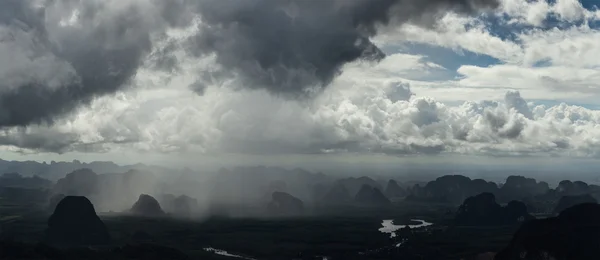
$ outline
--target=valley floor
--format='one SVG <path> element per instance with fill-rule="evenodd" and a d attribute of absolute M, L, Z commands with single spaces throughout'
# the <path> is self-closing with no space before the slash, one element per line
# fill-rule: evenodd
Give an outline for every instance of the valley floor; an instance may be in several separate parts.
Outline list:
<path fill-rule="evenodd" d="M 327 211 L 320 215 L 298 218 L 281 218 L 277 219 L 255 218 L 237 218 L 215 217 L 194 221 L 181 220 L 166 218 L 143 218 L 139 217 L 99 214 L 111 233 L 113 244 L 105 248 L 97 248 L 95 252 L 128 245 L 158 245 L 176 250 L 191 259 L 276 259 L 356 259 L 469 259 L 480 253 L 491 251 L 496 252 L 507 244 L 517 227 L 454 227 L 446 225 L 449 216 L 447 207 L 408 203 L 396 205 L 392 208 L 375 210 L 370 208 L 347 208 Z M 39 242 L 47 225 L 48 213 L 15 211 L 11 213 L 5 208 L 0 213 L 0 239 L 7 241 L 17 241 L 33 245 Z M 395 238 L 390 238 L 390 234 L 379 232 L 383 219 L 394 219 L 395 224 L 408 224 L 412 218 L 420 218 L 436 224 L 425 228 L 413 230 L 400 230 Z M 224 251 L 233 257 L 214 254 Z M 106 259 L 120 259 L 114 255 L 114 254 Z M 138 248 L 127 247 L 131 250 L 143 250 Z M 206 250 L 210 248 L 223 251 Z"/>

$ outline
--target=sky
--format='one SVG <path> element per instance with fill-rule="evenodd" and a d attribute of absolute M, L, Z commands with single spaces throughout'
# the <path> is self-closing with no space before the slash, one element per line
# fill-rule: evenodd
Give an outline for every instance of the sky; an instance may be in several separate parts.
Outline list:
<path fill-rule="evenodd" d="M 352 160 L 393 161 L 427 161 L 442 158 L 515 158 L 521 160 L 534 157 L 596 160 L 600 155 L 600 15 L 594 0 L 480 0 L 386 0 L 376 1 L 356 0 L 296 1 L 252 0 L 246 1 L 118 0 L 90 1 L 1 0 L 0 11 L 0 158 L 19 160 L 110 160 L 120 163 L 207 163 L 212 161 L 297 162 Z"/>

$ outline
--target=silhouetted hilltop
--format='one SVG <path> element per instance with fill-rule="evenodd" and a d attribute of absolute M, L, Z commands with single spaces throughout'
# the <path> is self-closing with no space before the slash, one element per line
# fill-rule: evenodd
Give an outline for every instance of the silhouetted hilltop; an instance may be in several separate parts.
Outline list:
<path fill-rule="evenodd" d="M 555 189 L 558 195 L 565 196 L 570 196 L 596 193 L 600 192 L 600 186 L 596 185 L 590 185 L 582 181 L 578 181 L 562 180 Z"/>
<path fill-rule="evenodd" d="M 301 214 L 304 210 L 304 203 L 299 199 L 287 193 L 283 192 L 272 192 L 272 199 L 268 206 L 268 210 L 272 213 L 278 215 L 294 215 Z"/>
<path fill-rule="evenodd" d="M 417 185 L 412 188 L 411 195 L 406 199 L 419 201 L 438 202 L 443 202 L 457 204 L 462 203 L 467 198 L 484 192 L 495 193 L 499 190 L 495 183 L 479 179 L 471 180 L 470 178 L 460 175 L 445 175 L 427 183 L 424 187 Z"/>
<path fill-rule="evenodd" d="M 600 186 L 594 185 L 589 185 L 581 181 L 572 182 L 567 180 L 561 181 L 556 189 L 551 189 L 547 183 L 542 181 L 539 182 L 532 178 L 528 178 L 521 176 L 509 176 L 504 184 L 500 185 L 500 187 L 493 182 L 489 182 L 482 179 L 473 179 L 460 175 L 445 175 L 427 183 L 426 186 L 416 185 L 407 190 L 409 194 L 407 200 L 427 202 L 434 202 L 458 204 L 467 198 L 485 192 L 494 194 L 497 199 L 500 203 L 505 203 L 513 200 L 517 200 L 525 202 L 531 207 L 530 210 L 534 210 L 539 213 L 547 213 L 551 212 L 556 202 L 563 196 L 571 196 L 576 195 L 589 194 L 596 197 L 600 197 Z"/>
<path fill-rule="evenodd" d="M 386 197 L 383 194 L 378 188 L 369 186 L 365 184 L 361 188 L 356 195 L 354 200 L 356 204 L 367 206 L 384 206 L 390 204 L 390 200 Z"/>
<path fill-rule="evenodd" d="M 403 197 L 407 195 L 407 192 L 394 180 L 389 180 L 386 187 L 385 191 L 385 195 L 389 198 L 399 198 Z"/>
<path fill-rule="evenodd" d="M 266 192 L 264 194 L 262 199 L 263 203 L 268 203 L 272 200 L 272 196 L 273 192 L 288 192 L 287 189 L 287 184 L 285 181 L 281 180 L 274 180 L 269 182 L 266 188 Z"/>
<path fill-rule="evenodd" d="M 498 197 L 499 201 L 503 201 L 520 200 L 531 197 L 547 193 L 550 189 L 548 183 L 544 182 L 538 182 L 532 178 L 526 178 L 522 176 L 509 176 L 506 181 L 498 191 Z"/>
<path fill-rule="evenodd" d="M 145 194 L 141 194 L 138 199 L 128 212 L 137 215 L 153 217 L 159 216 L 163 216 L 164 212 L 161 207 L 157 200 L 153 197 L 149 195 Z"/>
<path fill-rule="evenodd" d="M 83 168 L 74 171 L 68 174 L 63 178 L 59 179 L 53 189 L 54 193 L 60 193 L 71 196 L 92 196 L 99 192 L 99 187 L 98 174 L 87 168 Z"/>
<path fill-rule="evenodd" d="M 574 206 L 579 204 L 590 203 L 597 203 L 597 200 L 590 195 L 588 194 L 582 194 L 584 195 L 563 196 L 561 197 L 556 206 L 554 210 L 554 213 L 559 213 L 566 209 Z"/>
<path fill-rule="evenodd" d="M 162 210 L 168 213 L 178 217 L 191 217 L 195 213 L 197 213 L 199 207 L 197 199 L 184 195 L 176 196 L 172 194 L 162 194 L 157 197 L 157 200 Z"/>
<path fill-rule="evenodd" d="M 371 178 L 370 177 L 362 176 L 363 177 L 356 178 L 352 177 L 350 178 L 346 178 L 338 180 L 338 182 L 344 186 L 348 192 L 351 197 L 354 197 L 364 185 L 367 185 L 371 187 L 378 188 L 379 190 L 383 190 L 383 189 L 379 184 L 378 182 Z"/>
<path fill-rule="evenodd" d="M 101 201 L 103 210 L 111 209 L 120 211 L 126 209 L 134 202 L 138 199 L 139 194 L 153 194 L 159 181 L 156 175 L 152 172 L 133 169 L 124 173 L 108 174 L 99 174 L 101 197 L 105 199 Z"/>
<path fill-rule="evenodd" d="M 145 171 L 160 172 L 169 172 L 173 170 L 163 167 L 143 164 L 127 165 L 121 166 L 109 161 L 96 161 L 87 163 L 76 160 L 69 162 L 59 162 L 51 161 L 50 163 L 33 161 L 8 161 L 0 159 L 0 172 L 9 173 L 15 172 L 25 176 L 31 176 L 38 175 L 39 177 L 48 179 L 53 181 L 64 177 L 68 173 L 72 172 L 78 169 L 87 168 L 97 173 L 120 172 L 125 172 L 132 169 L 137 169 Z"/>
<path fill-rule="evenodd" d="M 93 202 L 99 211 L 105 211 L 112 210 L 121 211 L 130 207 L 136 200 L 141 193 L 151 193 L 155 188 L 157 184 L 157 178 L 153 173 L 136 170 L 130 170 L 124 173 L 110 173 L 98 174 L 90 169 L 78 169 L 68 174 L 63 178 L 59 179 L 53 189 L 53 194 L 61 194 L 77 196 L 85 196 Z"/>
<path fill-rule="evenodd" d="M 110 237 L 107 228 L 96 214 L 94 207 L 88 199 L 82 196 L 67 196 L 58 203 L 54 212 L 50 217 L 48 221 L 48 227 L 46 231 L 46 236 L 44 241 L 49 244 L 60 246 L 73 246 L 96 245 L 106 244 L 110 242 Z"/>
<path fill-rule="evenodd" d="M 512 240 L 506 248 L 497 254 L 495 260 L 532 259 L 600 259 L 600 226 L 600 205 L 593 203 L 586 203 L 571 207 L 563 211 L 556 217 L 532 220 L 524 223 L 514 235 Z"/>
<path fill-rule="evenodd" d="M 527 208 L 524 203 L 517 201 L 510 201 L 506 207 L 500 206 L 496 201 L 495 196 L 491 193 L 480 193 L 482 194 L 467 198 L 459 208 L 454 221 L 455 225 L 474 226 L 483 226 L 506 225 L 514 224 L 533 218 L 527 213 Z"/>

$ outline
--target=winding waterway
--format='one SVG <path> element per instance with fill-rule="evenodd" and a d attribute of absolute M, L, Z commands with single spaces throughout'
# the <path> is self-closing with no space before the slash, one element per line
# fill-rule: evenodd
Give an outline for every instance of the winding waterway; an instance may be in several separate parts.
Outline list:
<path fill-rule="evenodd" d="M 418 219 L 411 219 L 412 222 L 419 222 L 419 224 L 399 225 L 395 225 L 393 221 L 394 220 L 383 220 L 382 222 L 382 226 L 379 230 L 380 232 L 385 233 L 389 233 L 391 238 L 396 237 L 396 231 L 406 227 L 413 228 L 419 228 L 429 226 L 433 224 L 424 220 Z"/>

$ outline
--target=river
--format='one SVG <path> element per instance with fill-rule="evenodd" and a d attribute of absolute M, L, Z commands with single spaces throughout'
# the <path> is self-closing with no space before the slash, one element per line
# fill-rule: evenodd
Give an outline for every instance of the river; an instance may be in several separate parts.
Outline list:
<path fill-rule="evenodd" d="M 420 219 L 411 219 L 412 222 L 419 222 L 419 224 L 399 225 L 395 225 L 393 221 L 394 220 L 383 220 L 382 222 L 382 226 L 379 230 L 380 232 L 385 233 L 389 233 L 391 238 L 396 237 L 396 231 L 397 231 L 408 226 L 410 229 L 425 227 L 434 224 Z"/>

